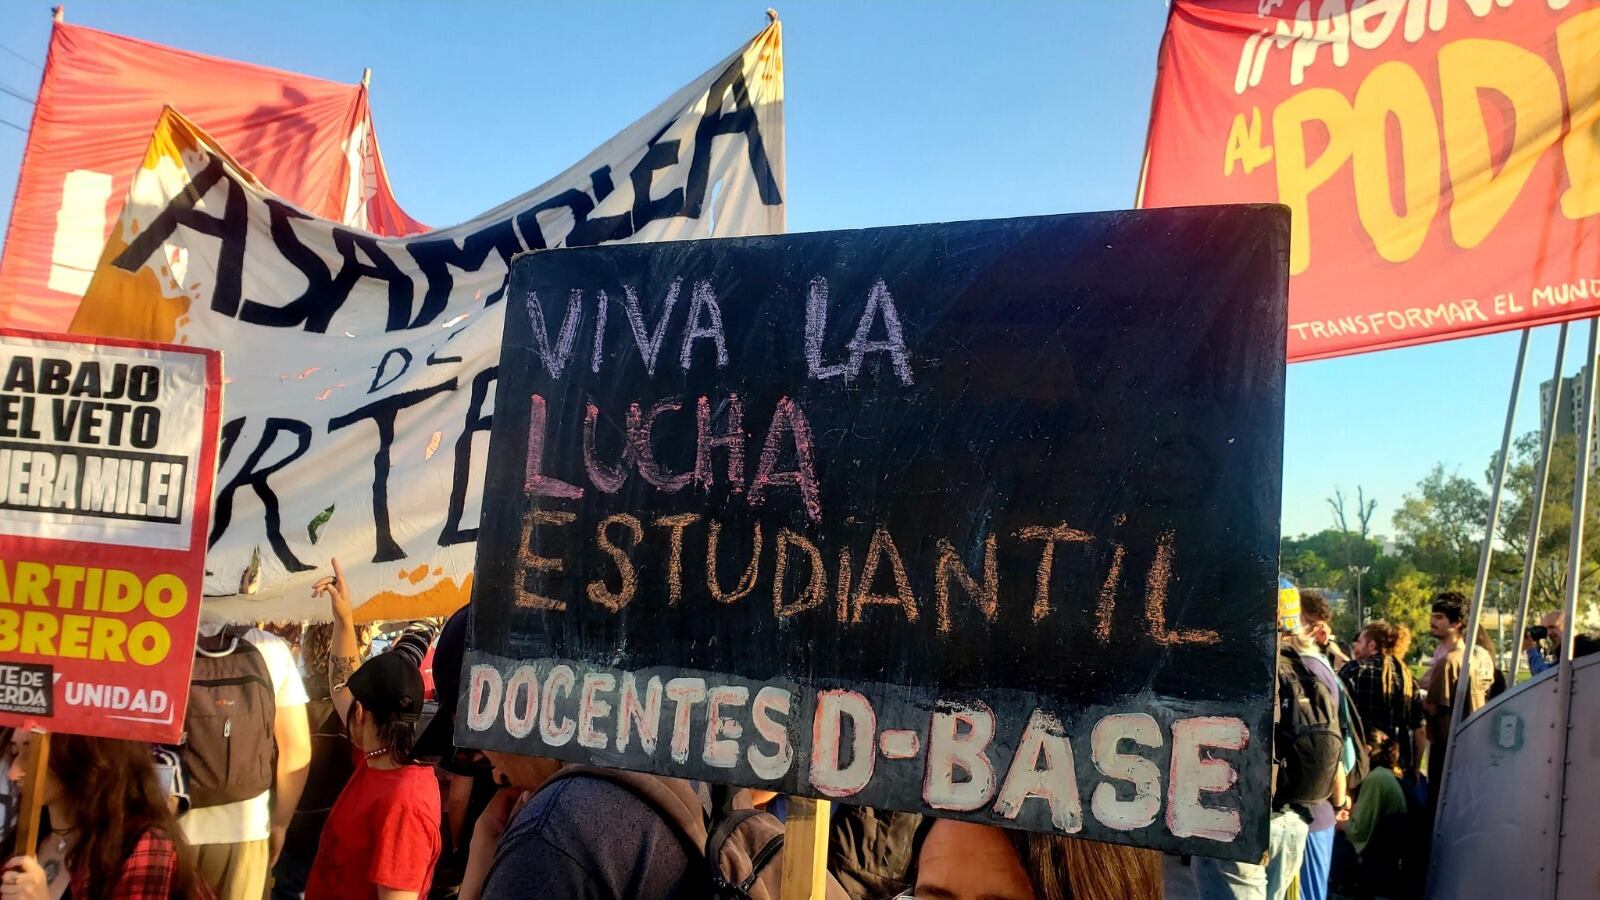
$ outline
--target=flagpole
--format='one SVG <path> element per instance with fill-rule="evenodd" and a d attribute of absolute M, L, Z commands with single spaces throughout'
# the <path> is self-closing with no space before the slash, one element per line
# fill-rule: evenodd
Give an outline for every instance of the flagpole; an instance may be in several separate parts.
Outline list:
<path fill-rule="evenodd" d="M 1472 688 L 1472 663 L 1482 603 L 1493 553 L 1493 541 L 1497 524 L 1518 399 L 1522 383 L 1531 329 L 1523 329 L 1516 360 L 1490 501 L 1485 534 L 1482 545 L 1466 629 L 1463 635 L 1462 659 L 1454 694 L 1442 771 L 1428 773 L 1430 780 L 1436 780 L 1440 809 L 1435 820 L 1435 841 L 1438 841 L 1437 823 L 1443 820 L 1442 810 L 1448 799 L 1445 791 L 1450 765 L 1456 749 L 1456 733 L 1463 718 L 1467 697 Z"/>
<path fill-rule="evenodd" d="M 1590 320 L 1590 330 L 1584 367 L 1584 419 L 1577 442 L 1577 470 L 1575 475 L 1562 637 L 1556 646 L 1557 658 L 1558 717 L 1554 725 L 1562 751 L 1555 768 L 1558 788 L 1548 806 L 1552 822 L 1546 833 L 1555 837 L 1554 861 L 1546 870 L 1549 886 L 1546 896 L 1555 898 L 1560 886 L 1562 831 L 1566 804 L 1570 801 L 1583 804 L 1588 798 L 1569 798 L 1567 775 L 1571 738 L 1570 730 L 1573 695 L 1573 653 L 1577 622 L 1577 613 L 1584 559 L 1583 553 L 1587 492 L 1592 466 L 1593 435 L 1596 419 L 1594 408 L 1597 378 L 1597 352 L 1600 348 L 1600 317 Z"/>
<path fill-rule="evenodd" d="M 1163 71 L 1162 64 L 1170 32 L 1170 23 L 1175 10 L 1175 4 L 1169 3 L 1161 41 L 1158 47 L 1154 78 L 1147 117 L 1147 125 L 1134 203 L 1134 208 L 1144 208 L 1144 198 L 1150 158 L 1152 136 L 1156 102 L 1160 90 Z"/>
<path fill-rule="evenodd" d="M 1552 379 L 1553 391 L 1549 409 L 1545 411 L 1537 474 L 1531 505 L 1527 546 L 1525 550 L 1523 576 L 1521 580 L 1515 628 L 1511 640 L 1517 647 L 1511 658 L 1508 675 L 1508 690 L 1516 686 L 1523 656 L 1520 642 L 1525 633 L 1533 586 L 1534 569 L 1538 554 L 1538 545 L 1542 530 L 1542 517 L 1548 481 L 1549 468 L 1561 399 L 1564 391 L 1563 375 L 1565 348 L 1568 336 L 1568 322 L 1562 322 L 1559 327 Z"/>

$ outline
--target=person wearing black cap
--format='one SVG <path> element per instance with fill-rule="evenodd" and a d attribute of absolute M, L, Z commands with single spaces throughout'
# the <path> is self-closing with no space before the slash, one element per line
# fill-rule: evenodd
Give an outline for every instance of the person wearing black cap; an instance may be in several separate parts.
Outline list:
<path fill-rule="evenodd" d="M 336 559 L 333 576 L 318 581 L 313 591 L 328 597 L 334 622 L 329 676 L 333 702 L 362 758 L 330 813 L 307 884 L 306 900 L 325 898 L 383 898 L 387 900 L 414 900 L 426 893 L 440 852 L 440 801 L 437 781 L 429 768 L 411 763 L 411 752 L 423 706 L 423 681 L 417 665 L 403 653 L 381 653 L 356 668 L 358 650 L 347 582 Z"/>
<path fill-rule="evenodd" d="M 469 883 L 470 850 L 475 840 L 488 846 L 483 861 L 485 870 L 504 822 L 479 836 L 477 825 L 501 789 L 482 753 L 454 747 L 454 721 L 460 695 L 460 675 L 464 653 L 468 611 L 465 606 L 454 613 L 444 625 L 433 648 L 433 669 L 437 710 L 418 739 L 412 754 L 414 759 L 438 762 L 443 787 L 444 848 L 435 872 L 432 894 L 436 897 L 459 896 L 464 900 L 476 898 L 482 886 L 484 871 Z M 521 790 L 507 786 L 507 797 L 502 798 L 502 815 Z"/>
<path fill-rule="evenodd" d="M 434 647 L 433 669 L 437 711 L 416 741 L 413 757 L 420 759 L 437 759 L 448 772 L 468 774 L 477 770 L 475 763 L 478 757 L 470 751 L 457 751 L 454 745 L 454 715 L 459 703 L 461 666 L 464 655 L 468 610 L 463 606 L 449 618 L 441 629 Z"/>

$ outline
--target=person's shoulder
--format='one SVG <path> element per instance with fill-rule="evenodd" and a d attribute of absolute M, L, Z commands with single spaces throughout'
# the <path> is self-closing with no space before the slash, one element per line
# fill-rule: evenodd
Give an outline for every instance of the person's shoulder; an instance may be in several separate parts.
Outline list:
<path fill-rule="evenodd" d="M 1364 790 L 1369 782 L 1378 793 L 1385 795 L 1389 795 L 1394 798 L 1399 798 L 1402 804 L 1405 802 L 1406 791 L 1398 776 L 1391 770 L 1381 766 L 1376 766 L 1371 769 L 1362 786 Z"/>
<path fill-rule="evenodd" d="M 160 849 L 169 849 L 174 846 L 172 837 L 160 824 L 150 824 L 145 827 L 135 845 L 135 853 L 141 848 Z"/>
<path fill-rule="evenodd" d="M 580 773 L 564 777 L 537 792 L 519 814 L 517 825 L 543 833 L 553 843 L 564 846 L 572 844 L 592 849 L 595 845 L 614 843 L 618 834 L 653 832 L 672 828 L 661 812 L 637 793 L 609 778 Z"/>
<path fill-rule="evenodd" d="M 286 665 L 293 667 L 293 652 L 288 642 L 279 636 L 263 629 L 252 627 L 238 633 L 240 640 L 249 645 L 261 655 L 270 669 L 276 670 Z"/>
<path fill-rule="evenodd" d="M 597 846 L 617 829 L 604 810 L 586 810 L 585 779 L 571 778 L 544 787 L 534 793 L 514 812 L 499 841 L 495 855 L 497 870 L 505 860 L 518 861 L 517 865 L 536 860 L 545 865 L 556 863 L 576 865 L 586 871 L 591 868 Z"/>
<path fill-rule="evenodd" d="M 553 884 L 539 884 L 547 896 L 597 897 L 627 896 L 655 900 L 679 896 L 689 859 L 689 836 L 668 820 L 677 813 L 672 806 L 690 801 L 692 792 L 675 783 L 651 784 L 648 776 L 631 776 L 619 779 L 582 771 L 566 773 L 537 792 L 518 812 L 502 836 L 496 855 L 496 869 L 521 869 L 524 876 L 533 871 Z M 580 876 L 581 886 L 562 894 L 559 879 Z"/>
<path fill-rule="evenodd" d="M 438 779 L 430 767 L 419 765 L 406 765 L 399 768 L 400 776 L 401 790 L 397 792 L 400 800 L 417 813 L 437 819 L 440 815 L 441 805 L 441 798 Z"/>
<path fill-rule="evenodd" d="M 124 873 L 136 873 L 142 871 L 165 871 L 175 867 L 177 860 L 177 849 L 172 838 L 161 826 L 153 824 L 145 828 L 135 843 L 124 864 Z"/>
<path fill-rule="evenodd" d="M 1322 681 L 1331 688 L 1336 687 L 1337 678 L 1333 663 L 1319 652 L 1315 651 L 1302 652 L 1301 657 L 1306 663 L 1309 669 Z"/>
<path fill-rule="evenodd" d="M 249 628 L 240 635 L 241 639 L 254 647 L 262 656 L 271 678 L 276 701 L 279 706 L 303 705 L 308 700 L 300 673 L 295 663 L 292 650 L 288 642 L 276 635 L 261 628 Z"/>
<path fill-rule="evenodd" d="M 260 650 L 267 648 L 280 649 L 287 653 L 290 649 L 289 644 L 276 634 L 258 627 L 251 627 L 239 633 L 240 638 Z"/>
<path fill-rule="evenodd" d="M 541 811 L 550 815 L 563 815 L 572 814 L 581 819 L 591 819 L 584 811 L 610 809 L 635 798 L 624 788 L 606 779 L 585 774 L 576 774 L 564 777 L 536 792 L 526 806 L 524 810 Z"/>
<path fill-rule="evenodd" d="M 553 785 L 531 798 L 514 814 L 496 845 L 492 864 L 481 895 L 486 900 L 507 900 L 529 896 L 559 896 L 582 900 L 600 900 L 605 866 L 600 862 L 597 846 L 604 836 L 590 832 L 573 833 L 567 822 L 552 823 L 549 809 L 540 807 L 565 794 L 564 785 Z"/>
<path fill-rule="evenodd" d="M 1373 656 L 1365 659 L 1348 659 L 1339 666 L 1338 672 L 1344 679 L 1353 680 L 1360 675 L 1371 672 L 1375 668 L 1373 664 Z"/>
<path fill-rule="evenodd" d="M 1380 784 L 1388 782 L 1393 782 L 1398 788 L 1399 784 L 1399 778 L 1392 770 L 1380 765 L 1374 765 L 1371 768 L 1367 777 L 1364 781 L 1370 780 L 1375 784 Z"/>

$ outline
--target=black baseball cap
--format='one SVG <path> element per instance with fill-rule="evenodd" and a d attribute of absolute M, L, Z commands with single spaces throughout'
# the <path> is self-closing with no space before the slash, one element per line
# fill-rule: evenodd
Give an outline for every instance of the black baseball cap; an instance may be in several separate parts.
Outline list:
<path fill-rule="evenodd" d="M 424 687 L 420 668 L 405 655 L 397 653 L 381 653 L 365 662 L 350 678 L 348 687 L 354 699 L 370 712 L 382 717 L 396 717 L 404 721 L 418 722 L 423 711 Z"/>
<path fill-rule="evenodd" d="M 464 655 L 468 616 L 468 608 L 462 607 L 451 616 L 440 632 L 434 651 L 433 672 L 437 712 L 419 737 L 411 755 L 415 758 L 446 759 L 454 755 L 454 719 L 459 700 L 461 668 Z"/>

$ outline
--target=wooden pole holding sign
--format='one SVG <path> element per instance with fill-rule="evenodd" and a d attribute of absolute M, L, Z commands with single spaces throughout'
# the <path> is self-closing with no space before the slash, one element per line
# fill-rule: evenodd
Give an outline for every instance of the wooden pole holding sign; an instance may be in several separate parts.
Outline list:
<path fill-rule="evenodd" d="M 832 802 L 791 795 L 787 797 L 787 817 L 785 826 L 783 867 L 780 900 L 826 900 L 826 867 Z"/>
<path fill-rule="evenodd" d="M 42 807 L 43 785 L 48 775 L 50 732 L 34 731 L 30 736 L 25 769 L 27 775 L 26 788 L 23 793 L 14 851 L 16 855 L 36 856 Z"/>

